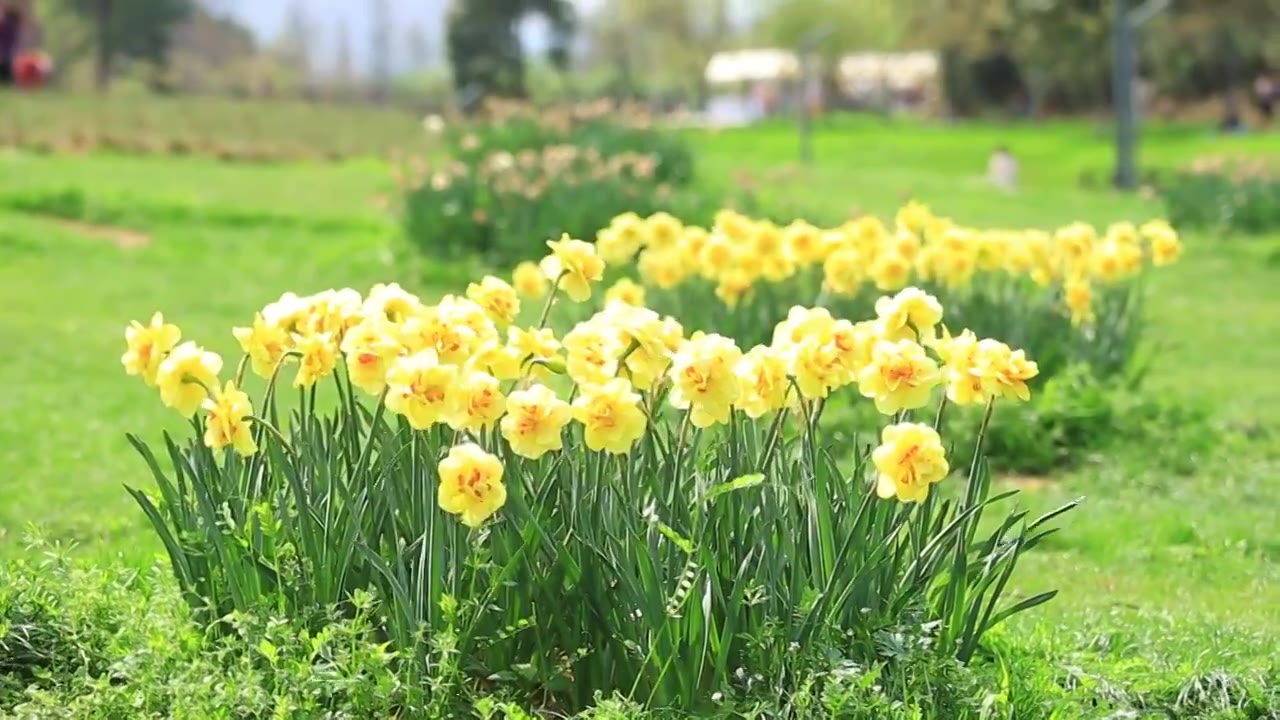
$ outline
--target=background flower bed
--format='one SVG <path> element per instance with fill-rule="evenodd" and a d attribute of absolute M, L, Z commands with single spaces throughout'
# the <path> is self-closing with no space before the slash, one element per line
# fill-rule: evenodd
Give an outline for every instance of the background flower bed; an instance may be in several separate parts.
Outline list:
<path fill-rule="evenodd" d="M 564 234 L 587 238 L 612 217 L 628 210 L 647 214 L 663 210 L 708 219 L 721 200 L 705 187 L 695 187 L 693 155 L 686 138 L 660 127 L 638 109 L 608 103 L 538 110 L 524 105 L 491 104 L 482 118 L 457 123 L 436 118 L 426 120 L 429 135 L 435 140 L 437 157 L 429 159 L 417 156 L 404 160 L 396 174 L 405 236 L 425 258 L 453 258 L 477 253 L 502 266 L 541 256 L 544 241 Z"/>
<path fill-rule="evenodd" d="M 1165 223 L 1118 223 L 1098 229 L 1078 222 L 1051 231 L 966 228 L 932 213 L 926 206 L 910 201 L 890 223 L 867 215 L 834 227 L 820 228 L 802 219 L 777 223 L 723 210 L 709 230 L 660 212 L 645 218 L 630 213 L 619 216 L 597 234 L 597 242 L 619 275 L 643 281 L 648 301 L 686 321 L 716 325 L 745 345 L 769 341 L 773 318 L 794 306 L 817 302 L 838 317 L 859 318 L 872 314 L 878 295 L 915 281 L 938 295 L 947 304 L 949 322 L 974 329 L 981 336 L 1008 338 L 1018 347 L 1036 347 L 1041 373 L 1031 381 L 1036 390 L 1054 384 L 1056 393 L 1038 393 L 1017 411 L 1016 421 L 995 427 L 989 448 L 1002 470 L 1042 474 L 1084 459 L 1114 443 L 1113 421 L 1123 413 L 1152 420 L 1127 425 L 1134 432 L 1175 419 L 1187 437 L 1200 437 L 1193 455 L 1201 455 L 1213 437 L 1202 413 L 1145 399 L 1139 385 L 1153 350 L 1143 343 L 1143 289 L 1144 265 L 1168 265 L 1182 254 L 1176 233 Z M 840 423 L 866 431 L 866 414 L 843 402 L 830 408 Z M 958 413 L 948 421 L 972 438 L 977 422 Z"/>
<path fill-rule="evenodd" d="M 1161 194 L 1168 206 L 1171 219 L 1182 226 L 1211 230 L 1224 235 L 1237 234 L 1256 235 L 1280 228 L 1280 169 L 1265 157 L 1212 156 L 1199 159 L 1176 173 L 1161 189 Z"/>

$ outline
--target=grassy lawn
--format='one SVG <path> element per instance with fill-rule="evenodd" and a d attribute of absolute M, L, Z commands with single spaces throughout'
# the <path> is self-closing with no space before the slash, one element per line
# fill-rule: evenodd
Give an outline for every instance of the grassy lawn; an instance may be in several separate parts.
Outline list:
<path fill-rule="evenodd" d="M 389 251 L 395 229 L 366 200 L 387 187 L 386 167 L 372 160 L 338 165 L 250 168 L 194 159 L 62 158 L 0 155 L 0 199 L 71 189 L 112 207 L 140 206 L 135 219 L 146 241 L 127 248 L 74 226 L 15 210 L 0 210 L 0 337 L 10 350 L 0 380 L 0 558 L 21 553 L 25 525 L 37 522 L 50 539 L 79 543 L 81 553 L 131 564 L 149 563 L 159 548 L 120 483 L 145 483 L 144 468 L 122 436 L 181 426 L 148 390 L 120 371 L 123 326 L 160 308 L 190 336 L 231 358 L 236 347 L 228 331 L 281 293 L 395 280 L 422 285 Z M 1226 240 L 1192 236 L 1182 263 L 1159 272 L 1150 284 L 1150 335 L 1159 343 L 1148 387 L 1175 401 L 1209 406 L 1226 431 L 1221 448 L 1189 477 L 1146 461 L 1140 447 L 1120 457 L 1099 458 L 1027 494 L 1023 501 L 1037 511 L 1081 495 L 1087 498 L 1060 534 L 1031 556 L 1015 581 L 1022 592 L 1061 588 L 1060 598 L 1002 631 L 1006 641 L 1090 673 L 1119 674 L 1155 693 L 1209 670 L 1265 672 L 1275 664 L 1275 638 L 1280 635 L 1280 539 L 1275 535 L 1280 473 L 1280 297 L 1273 288 L 1280 273 L 1280 237 Z M 1162 211 L 1154 200 L 1080 187 L 1081 174 L 1106 177 L 1107 137 L 1087 125 L 915 127 L 859 119 L 819 128 L 812 168 L 786 169 L 795 151 L 794 131 L 780 126 L 699 136 L 704 175 L 726 181 L 740 168 L 753 172 L 767 197 L 838 217 L 854 207 L 890 213 L 908 192 L 967 223 L 1050 227 L 1079 218 L 1098 223 L 1155 216 Z M 1277 137 L 1224 139 L 1186 128 L 1160 128 L 1148 135 L 1144 157 L 1152 166 L 1173 167 L 1205 152 L 1280 152 Z M 1009 144 L 1022 163 L 1023 188 L 1011 196 L 991 190 L 980 179 L 988 152 L 997 143 Z M 148 216 L 145 208 L 169 204 L 210 209 L 209 223 Z M 281 219 L 267 227 L 217 222 L 218 212 L 257 212 Z M 443 268 L 434 287 L 460 287 L 462 277 Z M 317 227 L 308 216 L 352 220 L 345 227 Z"/>

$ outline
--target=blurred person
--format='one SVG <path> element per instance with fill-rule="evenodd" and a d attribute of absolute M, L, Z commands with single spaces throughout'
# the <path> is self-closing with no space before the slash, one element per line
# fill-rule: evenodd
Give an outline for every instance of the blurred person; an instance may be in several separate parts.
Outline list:
<path fill-rule="evenodd" d="M 4 0 L 0 0 L 0 86 L 8 86 L 13 84 L 15 79 L 15 63 L 20 35 L 22 30 L 22 13 L 15 4 Z"/>
<path fill-rule="evenodd" d="M 1256 78 L 1254 84 L 1254 99 L 1263 118 L 1264 123 L 1269 124 L 1273 116 L 1275 103 L 1280 100 L 1280 86 L 1271 77 L 1268 73 L 1263 73 Z"/>
<path fill-rule="evenodd" d="M 995 186 L 1005 190 L 1011 191 L 1016 188 L 1018 168 L 1016 160 L 1006 146 L 1001 145 L 997 147 L 990 157 L 988 163 L 988 179 Z"/>
<path fill-rule="evenodd" d="M 17 54 L 13 62 L 13 76 L 15 84 L 20 88 L 33 89 L 43 86 L 52 73 L 52 61 L 48 54 L 38 50 L 24 51 Z"/>

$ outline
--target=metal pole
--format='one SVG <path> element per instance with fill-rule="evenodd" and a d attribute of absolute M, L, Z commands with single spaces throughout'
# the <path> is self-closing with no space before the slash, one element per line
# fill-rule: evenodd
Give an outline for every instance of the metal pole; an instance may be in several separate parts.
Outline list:
<path fill-rule="evenodd" d="M 797 95 L 797 103 L 799 115 L 800 153 L 800 162 L 806 165 L 812 162 L 812 121 L 807 102 L 807 93 L 810 80 L 810 63 L 808 53 L 803 51 L 800 58 L 800 77 Z"/>
<path fill-rule="evenodd" d="M 1134 91 L 1135 67 L 1135 35 L 1127 0 L 1113 0 L 1113 103 L 1116 126 L 1116 163 L 1114 183 L 1118 189 L 1134 189 L 1137 184 L 1137 124 Z"/>
<path fill-rule="evenodd" d="M 828 24 L 823 24 L 813 28 L 803 36 L 798 44 L 797 53 L 799 60 L 799 79 L 796 93 L 798 116 L 798 128 L 800 144 L 799 150 L 801 163 L 810 164 L 812 157 L 812 119 L 809 112 L 807 100 L 807 91 L 811 80 L 810 76 L 812 67 L 810 55 L 832 32 L 832 27 Z"/>

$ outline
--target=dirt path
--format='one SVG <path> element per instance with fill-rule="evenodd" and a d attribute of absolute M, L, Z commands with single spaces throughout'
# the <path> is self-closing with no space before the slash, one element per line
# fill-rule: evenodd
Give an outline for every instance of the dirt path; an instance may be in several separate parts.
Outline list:
<path fill-rule="evenodd" d="M 68 230 L 91 238 L 110 242 L 123 249 L 130 250 L 141 248 L 149 244 L 151 240 L 149 236 L 139 231 L 124 228 L 56 218 L 45 216 L 45 220 Z"/>

